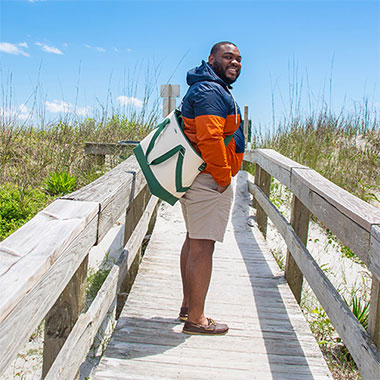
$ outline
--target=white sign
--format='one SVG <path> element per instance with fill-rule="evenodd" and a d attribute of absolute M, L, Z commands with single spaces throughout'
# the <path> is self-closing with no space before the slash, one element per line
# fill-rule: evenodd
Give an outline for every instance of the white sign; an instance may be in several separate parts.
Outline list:
<path fill-rule="evenodd" d="M 161 96 L 163 99 L 163 117 L 166 117 L 169 113 L 175 109 L 176 105 L 176 98 L 180 96 L 180 86 L 178 85 L 174 85 L 168 84 L 170 85 L 161 85 Z"/>
<path fill-rule="evenodd" d="M 160 96 L 164 98 L 168 98 L 172 97 L 175 98 L 180 96 L 180 85 L 174 85 L 168 84 L 170 85 L 161 85 L 161 94 Z"/>

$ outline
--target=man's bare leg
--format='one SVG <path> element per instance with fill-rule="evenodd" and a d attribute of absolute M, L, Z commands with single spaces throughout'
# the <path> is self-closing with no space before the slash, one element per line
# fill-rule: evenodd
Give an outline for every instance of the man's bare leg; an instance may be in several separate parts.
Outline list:
<path fill-rule="evenodd" d="M 188 309 L 189 303 L 189 293 L 186 278 L 186 266 L 188 258 L 190 247 L 190 239 L 188 234 L 187 232 L 186 238 L 183 244 L 181 252 L 180 261 L 181 274 L 183 291 L 183 296 L 182 307 L 187 307 Z"/>
<path fill-rule="evenodd" d="M 204 315 L 204 309 L 205 301 L 211 277 L 212 267 L 212 254 L 213 256 L 215 242 L 213 240 L 199 239 L 192 239 L 188 238 L 189 242 L 189 249 L 187 255 L 185 275 L 186 285 L 186 292 L 188 292 L 189 310 L 188 321 L 199 324 L 207 325 L 208 321 Z"/>

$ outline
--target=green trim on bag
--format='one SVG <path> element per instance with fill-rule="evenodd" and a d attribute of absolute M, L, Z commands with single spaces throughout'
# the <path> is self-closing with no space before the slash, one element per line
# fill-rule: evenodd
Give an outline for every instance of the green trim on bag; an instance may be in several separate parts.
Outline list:
<path fill-rule="evenodd" d="M 146 157 L 148 157 L 149 153 L 150 153 L 154 146 L 155 142 L 162 131 L 165 127 L 170 121 L 170 119 L 165 119 L 164 121 L 159 124 L 156 128 L 156 131 L 149 144 L 146 153 Z"/>
<path fill-rule="evenodd" d="M 185 150 L 185 148 L 181 145 L 177 145 L 177 146 L 171 149 L 167 152 L 160 156 L 156 158 L 148 164 L 151 165 L 157 165 L 167 160 L 176 154 L 180 151 L 182 151 L 182 154 Z"/>
<path fill-rule="evenodd" d="M 233 134 L 226 136 L 224 140 L 225 147 L 229 144 L 233 137 Z"/>
<path fill-rule="evenodd" d="M 178 192 L 183 192 L 187 191 L 190 187 L 183 187 L 182 182 L 182 170 L 184 158 L 184 154 L 186 150 L 181 144 L 178 145 L 159 157 L 155 159 L 151 162 L 150 163 L 148 162 L 148 165 L 157 165 L 162 163 L 169 159 L 178 153 L 178 159 L 176 165 L 176 178 L 175 176 L 176 190 Z M 148 158 L 146 154 L 146 156 L 147 162 Z"/>
<path fill-rule="evenodd" d="M 133 151 L 140 166 L 147 181 L 151 193 L 173 206 L 179 199 L 171 194 L 161 186 L 152 172 L 148 164 L 144 153 L 141 147 L 141 145 L 137 145 L 133 150 Z"/>
<path fill-rule="evenodd" d="M 180 150 L 179 153 L 178 159 L 176 165 L 176 176 L 175 180 L 176 184 L 176 191 L 179 192 L 185 192 L 191 187 L 183 187 L 182 184 L 182 170 L 184 158 L 184 153 L 185 149 L 183 147 L 183 150 Z"/>

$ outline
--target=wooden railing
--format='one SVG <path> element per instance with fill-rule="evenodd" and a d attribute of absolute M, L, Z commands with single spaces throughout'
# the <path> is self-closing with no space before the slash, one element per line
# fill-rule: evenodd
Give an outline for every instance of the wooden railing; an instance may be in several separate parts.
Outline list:
<path fill-rule="evenodd" d="M 8 238 L 0 243 L 0 375 L 8 367 L 41 322 L 45 317 L 44 355 L 42 373 L 46 379 L 71 379 L 76 377 L 80 365 L 86 357 L 99 327 L 108 311 L 119 295 L 124 292 L 126 274 L 138 257 L 143 239 L 151 225 L 151 217 L 155 213 L 157 198 L 151 196 L 135 158 L 132 156 L 109 172 L 87 186 L 67 196 L 56 200 Z M 126 216 L 124 240 L 125 245 L 124 249 L 88 310 L 84 314 L 88 252 L 95 245 L 99 243 L 124 212 Z"/>
<path fill-rule="evenodd" d="M 378 349 L 380 342 L 380 210 L 370 205 L 335 185 L 313 170 L 295 162 L 270 149 L 258 149 L 246 152 L 244 160 L 256 164 L 254 181 L 249 178 L 248 183 L 249 191 L 254 195 L 254 204 L 257 208 L 256 219 L 260 229 L 266 235 L 267 217 L 269 217 L 284 239 L 288 248 L 285 276 L 298 302 L 300 301 L 303 275 L 306 279 L 356 363 L 363 378 L 369 380 L 380 379 L 380 355 Z M 372 274 L 372 285 L 368 333 L 362 326 L 306 248 L 310 212 L 314 215 L 363 261 Z M 292 210 L 290 224 L 269 200 L 271 175 L 288 187 L 293 194 Z"/>
<path fill-rule="evenodd" d="M 138 258 L 144 236 L 151 227 L 151 220 L 157 206 L 157 198 L 151 197 L 141 172 L 134 158 L 130 158 L 91 184 L 65 197 L 58 199 L 0 244 L 0 375 L 6 369 L 40 323 L 45 317 L 45 332 L 43 376 L 48 379 L 74 379 L 94 340 L 95 335 L 107 312 L 124 291 L 126 275 L 132 264 Z M 254 196 L 257 209 L 257 222 L 265 235 L 268 215 L 287 242 L 288 251 L 285 276 L 297 299 L 300 300 L 303 275 L 307 280 L 357 364 L 364 379 L 380 379 L 379 353 L 377 349 L 380 342 L 380 211 L 333 184 L 314 171 L 287 158 L 272 150 L 259 149 L 245 153 L 245 160 L 256 164 L 256 177 L 248 181 L 249 189 Z M 368 332 L 362 327 L 306 248 L 307 232 L 310 212 L 325 225 L 347 246 L 361 258 L 373 275 L 369 328 Z M 88 253 L 93 246 L 99 243 L 124 212 L 126 216 L 124 249 L 88 310 L 83 313 Z M 292 216 L 289 224 L 269 200 L 271 175 L 276 178 L 293 192 Z"/>

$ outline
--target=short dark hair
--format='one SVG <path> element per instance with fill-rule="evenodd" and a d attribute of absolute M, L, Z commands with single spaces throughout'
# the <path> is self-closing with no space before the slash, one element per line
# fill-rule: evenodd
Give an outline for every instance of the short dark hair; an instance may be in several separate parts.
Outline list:
<path fill-rule="evenodd" d="M 235 45 L 233 46 L 237 47 L 237 45 L 231 42 L 227 41 L 222 41 L 220 42 L 219 42 L 213 45 L 213 47 L 211 49 L 210 53 L 211 55 L 215 55 L 218 51 L 222 45 L 228 44 Z"/>

